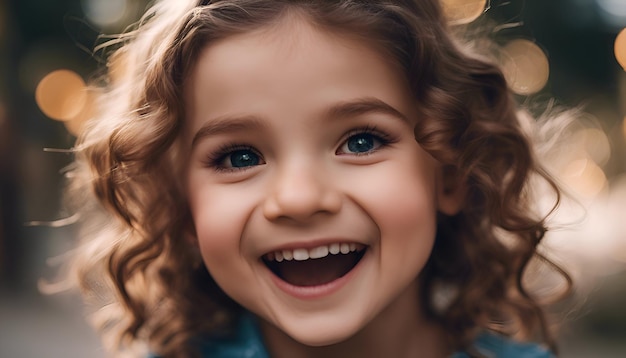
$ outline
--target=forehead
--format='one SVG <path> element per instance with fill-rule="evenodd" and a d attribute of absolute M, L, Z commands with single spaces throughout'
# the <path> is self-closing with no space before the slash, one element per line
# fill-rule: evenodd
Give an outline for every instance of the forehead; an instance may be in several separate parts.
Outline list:
<path fill-rule="evenodd" d="M 366 24 L 372 20 L 353 21 L 349 24 L 332 22 L 327 24 L 323 19 L 318 19 L 306 9 L 296 6 L 288 6 L 273 17 L 263 20 L 267 22 L 262 24 L 251 24 L 240 26 L 238 31 L 231 29 L 221 35 L 218 33 L 210 35 L 218 37 L 209 43 L 204 43 L 204 52 L 201 45 L 193 57 L 206 56 L 206 52 L 211 48 L 221 47 L 221 52 L 230 47 L 232 49 L 240 45 L 240 56 L 249 55 L 255 44 L 260 43 L 273 46 L 280 50 L 279 55 L 284 57 L 302 50 L 306 51 L 317 40 L 323 38 L 321 42 L 329 42 L 340 43 L 344 46 L 367 48 L 369 52 L 378 53 L 383 60 L 398 70 L 406 74 L 406 69 L 402 64 L 403 59 L 398 58 L 397 52 L 403 52 L 398 43 L 386 33 L 380 29 L 380 24 Z M 232 60 L 237 58 L 238 54 L 234 52 L 227 55 Z M 197 58 L 191 62 L 195 65 L 200 60 Z M 188 70 L 193 70 L 194 66 L 187 69 L 185 73 L 189 74 Z M 333 16 L 341 18 L 338 14 Z"/>
<path fill-rule="evenodd" d="M 212 103 L 211 110 L 219 112 L 221 108 L 250 108 L 259 102 L 258 97 L 261 93 L 273 99 L 293 102 L 294 96 L 301 94 L 308 97 L 309 102 L 315 103 L 315 99 L 346 96 L 351 88 L 355 95 L 369 88 L 370 93 L 363 93 L 363 97 L 388 94 L 405 99 L 409 91 L 406 78 L 389 57 L 376 46 L 369 43 L 362 38 L 343 32 L 333 32 L 315 25 L 301 16 L 283 16 L 279 22 L 251 31 L 230 36 L 209 44 L 202 50 L 185 88 L 188 112 L 199 106 L 207 108 L 208 101 Z M 320 92 L 313 93 L 305 91 L 304 87 L 317 88 Z M 399 107 L 400 111 L 409 109 Z"/>

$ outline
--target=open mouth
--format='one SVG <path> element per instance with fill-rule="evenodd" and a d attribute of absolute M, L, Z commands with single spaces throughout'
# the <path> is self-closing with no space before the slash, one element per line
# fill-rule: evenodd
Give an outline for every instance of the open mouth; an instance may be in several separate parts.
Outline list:
<path fill-rule="evenodd" d="M 267 254 L 262 257 L 262 260 L 271 271 L 278 277 L 289 284 L 297 286 L 317 286 L 326 284 L 336 280 L 342 277 L 351 271 L 357 265 L 364 255 L 366 249 L 365 245 L 353 243 L 334 243 L 329 245 L 324 245 L 310 249 L 279 250 Z"/>

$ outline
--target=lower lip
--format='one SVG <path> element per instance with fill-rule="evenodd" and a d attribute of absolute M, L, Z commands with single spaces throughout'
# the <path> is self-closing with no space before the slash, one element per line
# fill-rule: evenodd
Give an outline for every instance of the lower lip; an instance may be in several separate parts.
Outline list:
<path fill-rule="evenodd" d="M 367 259 L 368 252 L 366 252 L 356 266 L 345 275 L 335 280 L 325 284 L 316 286 L 296 286 L 285 282 L 268 269 L 272 280 L 276 286 L 286 293 L 296 298 L 304 300 L 312 300 L 331 295 L 339 290 L 351 280 L 354 275 L 356 275 L 363 263 L 363 261 Z"/>

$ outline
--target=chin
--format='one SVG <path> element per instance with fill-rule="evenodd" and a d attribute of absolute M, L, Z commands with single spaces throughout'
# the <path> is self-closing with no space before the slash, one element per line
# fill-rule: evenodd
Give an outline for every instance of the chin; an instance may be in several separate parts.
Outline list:
<path fill-rule="evenodd" d="M 345 321 L 333 320 L 333 322 L 322 323 L 317 321 L 316 324 L 299 323 L 293 324 L 292 322 L 292 327 L 279 327 L 279 329 L 296 341 L 301 344 L 312 347 L 322 347 L 337 344 L 348 340 L 357 334 L 363 328 L 364 324 L 360 324 L 356 322 L 351 324 Z"/>
<path fill-rule="evenodd" d="M 309 332 L 308 334 L 304 334 L 301 336 L 291 336 L 291 338 L 301 344 L 312 347 L 320 347 L 329 346 L 343 342 L 349 340 L 356 332 L 344 333 L 343 332 L 334 334 L 335 333 L 328 334 L 328 332 L 322 332 L 318 335 L 313 335 Z"/>

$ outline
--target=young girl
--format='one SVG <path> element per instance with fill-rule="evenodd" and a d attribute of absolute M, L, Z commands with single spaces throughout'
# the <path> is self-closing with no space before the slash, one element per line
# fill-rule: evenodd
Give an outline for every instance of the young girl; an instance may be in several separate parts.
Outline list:
<path fill-rule="evenodd" d="M 484 56 L 470 52 L 452 37 L 438 0 L 359 1 L 227 0 L 218 1 L 162 0 L 150 10 L 138 28 L 121 38 L 110 60 L 110 73 L 99 89 L 99 114 L 87 123 L 79 139 L 72 184 L 88 223 L 74 266 L 85 295 L 103 306 L 94 316 L 111 349 L 121 354 L 145 345 L 152 354 L 165 357 L 550 357 L 555 347 L 540 301 L 527 287 L 527 267 L 536 260 L 566 276 L 536 251 L 546 230 L 545 219 L 535 211 L 528 183 L 539 176 L 559 193 L 553 181 L 540 168 L 518 122 L 516 106 L 500 70 Z"/>

